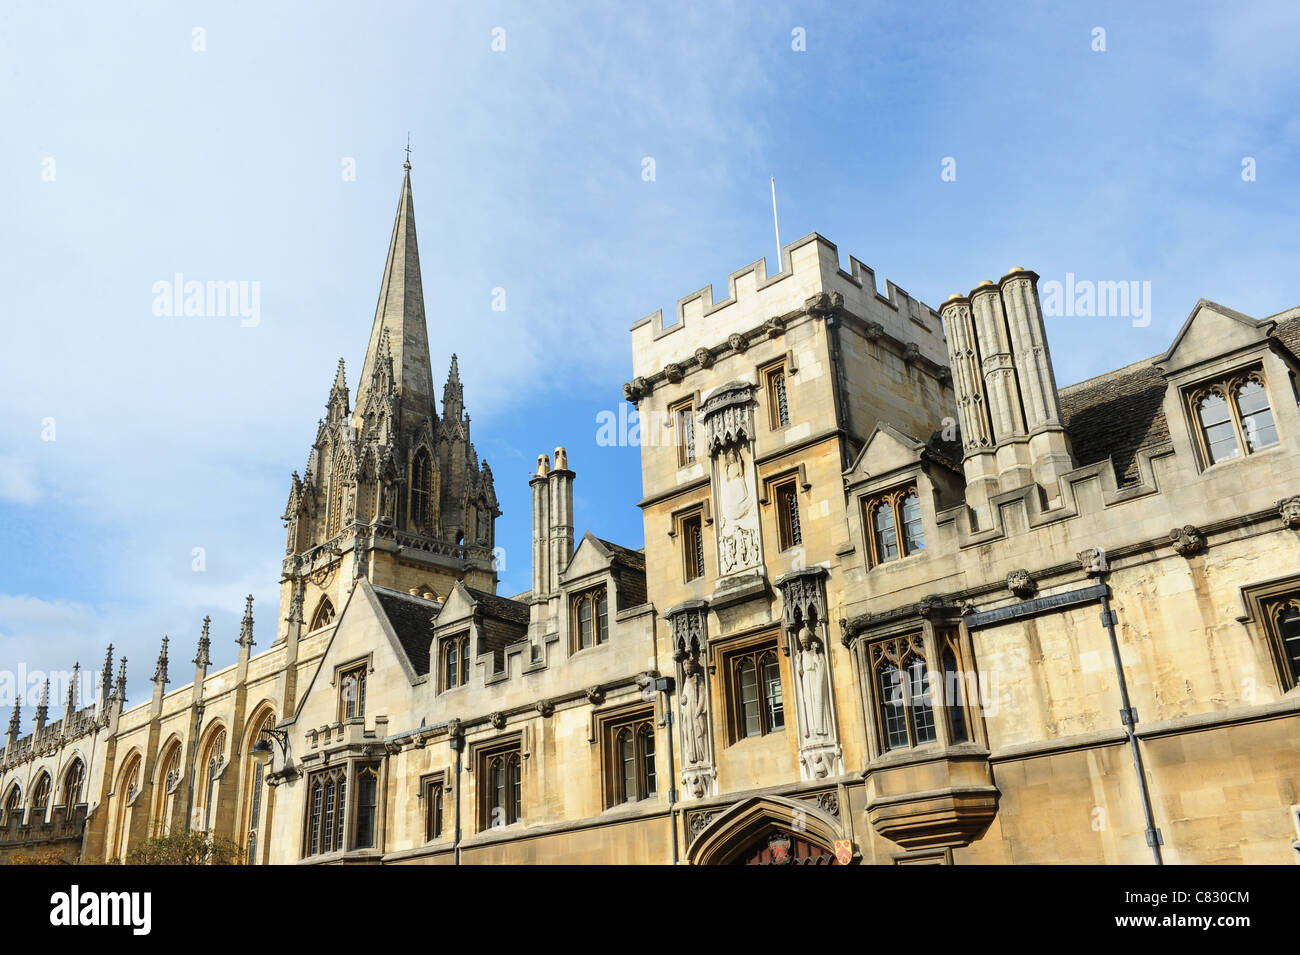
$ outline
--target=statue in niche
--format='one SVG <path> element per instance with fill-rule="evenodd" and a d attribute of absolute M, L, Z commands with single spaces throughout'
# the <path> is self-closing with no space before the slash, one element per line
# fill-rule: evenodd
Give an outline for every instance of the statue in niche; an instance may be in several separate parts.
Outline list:
<path fill-rule="evenodd" d="M 683 660 L 683 679 L 679 695 L 684 720 L 685 762 L 689 765 L 705 761 L 707 749 L 707 720 L 704 676 L 698 662 L 690 656 Z"/>
<path fill-rule="evenodd" d="M 379 503 L 380 523 L 391 524 L 393 520 L 393 501 L 394 495 L 391 481 L 385 480 L 380 483 L 379 495 L 380 493 Z"/>
<path fill-rule="evenodd" d="M 805 736 L 827 736 L 826 661 L 821 642 L 804 622 L 797 634 L 798 654 L 797 666 L 804 712 Z"/>
<path fill-rule="evenodd" d="M 720 533 L 720 555 L 724 572 L 751 565 L 757 560 L 756 530 L 753 525 L 753 499 L 745 471 L 744 457 L 741 448 L 729 447 L 724 451 L 720 497 L 721 510 Z"/>

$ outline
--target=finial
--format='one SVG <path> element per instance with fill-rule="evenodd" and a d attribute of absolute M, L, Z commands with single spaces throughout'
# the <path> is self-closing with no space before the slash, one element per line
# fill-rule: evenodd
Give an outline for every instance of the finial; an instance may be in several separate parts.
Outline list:
<path fill-rule="evenodd" d="M 410 133 L 408 130 L 407 144 L 405 148 L 406 158 L 403 165 L 405 170 L 411 170 L 410 156 L 411 152 L 410 139 Z"/>
<path fill-rule="evenodd" d="M 109 644 L 107 650 L 106 656 L 100 676 L 100 683 L 101 697 L 107 699 L 111 694 L 113 663 L 113 645 Z"/>
<path fill-rule="evenodd" d="M 198 643 L 198 647 L 196 657 L 193 661 L 197 666 L 206 667 L 210 665 L 210 638 L 209 634 L 210 626 L 210 616 L 205 616 L 200 637 Z"/>
<path fill-rule="evenodd" d="M 125 702 L 126 682 L 126 671 L 127 659 L 124 655 L 121 660 L 114 693 L 115 697 L 120 701 Z"/>
<path fill-rule="evenodd" d="M 246 597 L 246 607 L 244 616 L 241 622 L 241 632 L 237 642 L 242 647 L 250 647 L 254 645 L 253 636 L 253 617 L 252 613 L 253 597 L 251 594 Z"/>
<path fill-rule="evenodd" d="M 157 660 L 155 674 L 152 680 L 154 683 L 165 685 L 168 680 L 167 667 L 168 669 L 168 658 L 167 649 L 169 638 L 166 634 L 163 638 L 161 650 Z"/>
<path fill-rule="evenodd" d="M 75 711 L 76 707 L 76 693 L 79 676 L 79 662 L 74 662 L 74 666 L 71 680 L 68 689 L 65 708 L 69 714 Z"/>
<path fill-rule="evenodd" d="M 16 737 L 20 729 L 20 721 L 21 719 L 20 712 L 22 704 L 22 696 L 20 692 L 16 699 L 13 713 L 8 726 L 8 732 L 10 736 Z"/>

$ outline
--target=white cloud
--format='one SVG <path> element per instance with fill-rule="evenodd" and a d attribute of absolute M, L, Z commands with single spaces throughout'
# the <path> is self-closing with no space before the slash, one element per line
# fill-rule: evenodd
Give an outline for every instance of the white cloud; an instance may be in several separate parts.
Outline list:
<path fill-rule="evenodd" d="M 34 504 L 40 497 L 40 489 L 35 466 L 30 460 L 10 455 L 0 455 L 0 499 L 23 505 Z"/>

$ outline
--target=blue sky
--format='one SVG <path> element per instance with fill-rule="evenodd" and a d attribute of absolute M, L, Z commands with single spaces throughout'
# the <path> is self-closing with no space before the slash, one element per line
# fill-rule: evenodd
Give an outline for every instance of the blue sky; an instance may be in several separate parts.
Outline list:
<path fill-rule="evenodd" d="M 479 454 L 492 464 L 504 510 L 497 537 L 508 549 L 503 594 L 527 588 L 527 479 L 538 452 L 565 443 L 575 470 L 579 529 L 640 546 L 638 451 L 595 446 L 596 415 L 618 407 L 631 362 L 629 324 L 765 255 L 774 266 L 769 176 L 777 177 L 783 240 L 816 232 L 930 305 L 1020 264 L 1050 279 L 1151 282 L 1151 324 L 1116 318 L 1051 318 L 1047 328 L 1061 385 L 1161 352 L 1200 296 L 1260 317 L 1300 303 L 1296 252 L 1300 11 L 1288 4 L 1154 6 L 981 3 L 838 6 L 814 4 L 282 4 L 105 5 L 17 2 L 0 22 L 0 376 L 0 671 L 97 665 L 109 640 L 129 656 L 130 698 L 143 700 L 162 633 L 173 636 L 172 677 L 184 682 L 203 615 L 213 616 L 215 664 L 231 663 L 244 594 L 256 595 L 261 650 L 272 634 L 289 471 L 302 468 L 340 356 L 355 387 L 373 313 L 410 130 L 415 201 L 436 386 L 457 351 Z M 261 319 L 156 317 L 152 287 L 179 272 L 189 279 L 259 282 Z M 506 310 L 492 310 L 493 288 L 505 288 Z M 193 548 L 205 548 L 206 570 L 192 570 Z M 940 177 L 945 156 L 955 160 L 955 182 Z M 642 180 L 643 158 L 655 159 L 655 181 Z M 1095 27 L 1105 28 L 1105 52 L 1093 50 Z M 505 51 L 492 50 L 493 29 L 504 29 Z M 1242 180 L 1244 158 L 1254 159 L 1255 181 Z"/>

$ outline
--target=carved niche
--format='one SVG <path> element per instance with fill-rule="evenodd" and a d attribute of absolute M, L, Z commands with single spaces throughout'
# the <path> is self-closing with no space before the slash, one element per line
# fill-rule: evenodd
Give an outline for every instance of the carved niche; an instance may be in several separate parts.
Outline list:
<path fill-rule="evenodd" d="M 839 776 L 842 772 L 842 750 L 838 740 L 834 704 L 834 685 L 831 673 L 828 621 L 824 582 L 826 571 L 819 566 L 785 574 L 776 581 L 783 601 L 782 625 L 785 648 L 794 678 L 794 696 L 802 778 L 806 780 Z"/>
<path fill-rule="evenodd" d="M 717 519 L 713 522 L 716 535 L 720 577 L 760 567 L 762 563 L 756 483 L 753 460 L 755 391 L 754 385 L 737 380 L 722 387 L 701 404 L 700 417 L 704 427 L 707 448 L 712 464 Z"/>
<path fill-rule="evenodd" d="M 682 747 L 682 787 L 687 797 L 700 799 L 716 792 L 716 770 L 713 760 L 707 641 L 707 605 L 701 601 L 694 601 L 669 610 L 668 615 L 674 647 L 673 655 L 677 670 L 677 703 L 679 714 L 679 729 Z"/>

